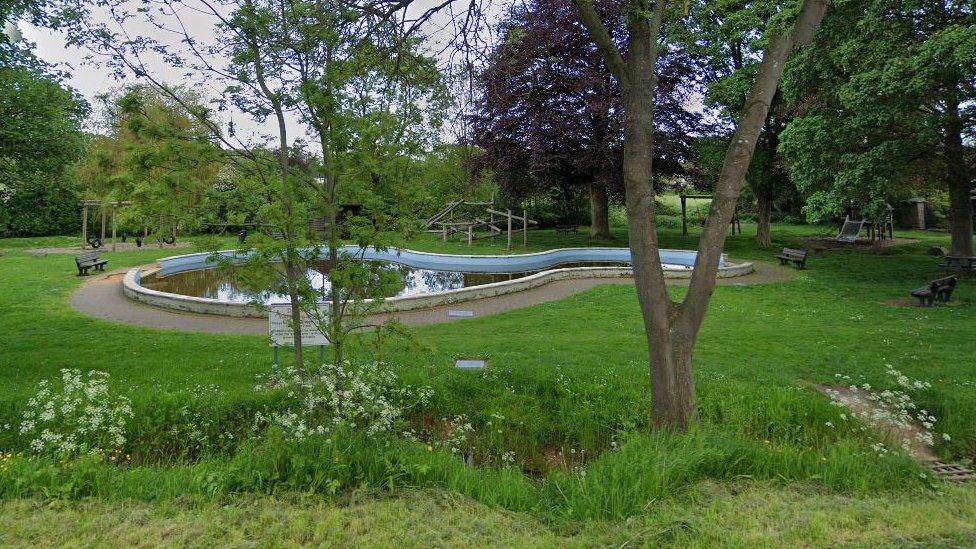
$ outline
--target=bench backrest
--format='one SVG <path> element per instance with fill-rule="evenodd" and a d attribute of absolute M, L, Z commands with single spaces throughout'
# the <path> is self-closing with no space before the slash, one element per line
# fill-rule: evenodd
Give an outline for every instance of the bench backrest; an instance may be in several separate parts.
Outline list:
<path fill-rule="evenodd" d="M 945 288 L 954 289 L 957 283 L 957 277 L 953 276 L 941 278 L 931 282 L 931 291 L 938 291 Z"/>
<path fill-rule="evenodd" d="M 783 248 L 782 255 L 797 257 L 798 259 L 802 259 L 806 257 L 808 253 L 808 250 L 799 249 Z"/>
<path fill-rule="evenodd" d="M 80 264 L 93 262 L 98 261 L 100 255 L 96 252 L 88 252 L 90 253 L 83 254 L 75 257 L 76 262 Z"/>

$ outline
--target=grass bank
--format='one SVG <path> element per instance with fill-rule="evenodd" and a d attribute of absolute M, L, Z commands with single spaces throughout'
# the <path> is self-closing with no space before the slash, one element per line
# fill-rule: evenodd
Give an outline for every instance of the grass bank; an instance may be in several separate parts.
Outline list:
<path fill-rule="evenodd" d="M 271 508 L 276 494 L 313 493 L 319 498 L 306 513 L 324 513 L 342 525 L 360 493 L 374 514 L 419 498 L 430 506 L 446 497 L 463 507 L 458 516 L 473 516 L 489 505 L 491 528 L 529 523 L 525 544 L 571 539 L 597 543 L 666 539 L 707 542 L 729 534 L 709 521 L 745 528 L 736 540 L 764 533 L 776 539 L 834 539 L 890 540 L 973 535 L 958 523 L 926 516 L 918 528 L 882 527 L 884 517 L 924 513 L 927 505 L 962 505 L 973 492 L 948 490 L 921 477 L 921 470 L 899 452 L 880 458 L 872 448 L 878 436 L 841 416 L 813 387 L 836 382 L 838 372 L 879 388 L 892 385 L 885 364 L 933 384 L 913 396 L 939 419 L 938 430 L 951 436 L 937 451 L 948 459 L 976 456 L 976 373 L 967 359 L 976 352 L 975 280 L 964 279 L 951 306 L 926 309 L 898 305 L 910 289 L 940 274 L 926 247 L 945 243 L 945 234 L 911 233 L 919 242 L 892 249 L 830 251 L 818 254 L 788 283 L 717 289 L 694 355 L 702 425 L 685 436 L 651 433 L 648 422 L 647 355 L 633 288 L 608 285 L 561 301 L 482 318 L 415 329 L 410 340 L 385 344 L 382 356 L 404 383 L 431 386 L 433 398 L 405 419 L 418 441 L 366 438 L 353 432 L 324 441 L 298 441 L 254 427 L 254 413 L 274 404 L 272 396 L 254 392 L 255 376 L 269 370 L 270 353 L 262 337 L 196 334 L 150 330 L 84 317 L 67 304 L 78 281 L 69 255 L 34 256 L 27 248 L 64 245 L 67 239 L 0 240 L 0 417 L 0 450 L 15 454 L 0 467 L 0 496 L 14 516 L 37 505 L 35 498 L 94 499 L 90 508 L 118 514 L 130 500 L 168 502 L 147 525 L 190 520 L 181 498 L 199 499 L 200 517 L 213 516 L 216 530 L 192 528 L 203 540 L 225 536 L 216 524 L 241 520 L 233 511 L 235 504 Z M 27 457 L 28 445 L 15 428 L 38 383 L 66 367 L 108 371 L 112 390 L 131 397 L 134 414 L 121 465 L 90 460 L 68 463 Z M 845 510 L 876 518 L 877 530 L 844 524 L 841 511 L 810 515 L 797 537 L 770 528 L 762 518 L 802 506 L 823 509 L 838 501 Z M 460 417 L 471 424 L 472 469 L 439 442 L 446 423 Z M 475 248 L 425 235 L 406 244 L 415 249 L 459 253 L 505 253 L 504 242 L 480 241 Z M 742 236 L 731 236 L 725 251 L 738 259 L 769 260 L 773 252 L 754 246 L 747 225 Z M 531 232 L 529 251 L 590 244 L 584 236 Z M 173 250 L 106 253 L 112 269 L 147 263 Z M 774 226 L 777 247 L 830 231 L 810 226 Z M 451 367 L 456 357 L 486 357 L 492 366 L 485 372 L 458 372 Z M 694 248 L 698 228 L 689 235 L 662 229 L 663 247 Z M 749 478 L 747 493 L 755 516 L 735 516 L 736 487 Z M 56 510 L 83 523 L 86 504 L 70 503 Z M 715 491 L 705 511 L 690 511 L 704 486 Z M 355 353 L 370 358 L 372 335 L 357 340 Z M 666 510 L 678 504 L 694 518 L 683 524 Z M 600 537 L 600 520 L 617 526 L 619 537 Z M 620 228 L 610 245 L 627 245 Z M 300 528 L 273 535 L 312 535 Z M 384 529 L 389 544 L 401 534 Z"/>

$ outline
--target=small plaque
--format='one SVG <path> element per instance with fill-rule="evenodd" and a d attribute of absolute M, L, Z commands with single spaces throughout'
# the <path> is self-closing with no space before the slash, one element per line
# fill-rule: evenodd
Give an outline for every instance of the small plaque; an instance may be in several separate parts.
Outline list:
<path fill-rule="evenodd" d="M 465 318 L 474 317 L 474 311 L 468 310 L 448 310 L 448 317 L 460 317 Z"/>
<path fill-rule="evenodd" d="M 458 359 L 455 363 L 456 368 L 461 369 L 482 369 L 486 367 L 486 361 L 479 359 Z"/>

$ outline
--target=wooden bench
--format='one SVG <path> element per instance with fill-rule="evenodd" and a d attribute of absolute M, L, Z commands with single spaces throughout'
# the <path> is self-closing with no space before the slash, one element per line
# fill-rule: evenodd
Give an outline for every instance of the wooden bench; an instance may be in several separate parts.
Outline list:
<path fill-rule="evenodd" d="M 911 291 L 910 295 L 918 299 L 920 306 L 933 306 L 936 301 L 945 303 L 950 301 L 951 295 L 954 290 L 957 283 L 957 279 L 954 275 L 935 280 L 924 286 Z"/>
<path fill-rule="evenodd" d="M 797 268 L 801 269 L 805 268 L 806 258 L 807 260 L 808 250 L 798 249 L 784 248 L 781 253 L 775 256 L 775 257 L 779 259 L 782 265 L 786 265 L 789 263 L 795 264 Z"/>
<path fill-rule="evenodd" d="M 79 271 L 78 276 L 84 276 L 88 274 L 89 269 L 93 268 L 97 271 L 104 271 L 104 267 L 108 262 L 108 260 L 101 260 L 97 252 L 92 252 L 75 257 L 76 265 Z"/>
<path fill-rule="evenodd" d="M 562 224 L 558 224 L 554 226 L 555 231 L 557 234 L 562 233 L 567 233 L 578 234 L 579 224 L 567 223 Z"/>

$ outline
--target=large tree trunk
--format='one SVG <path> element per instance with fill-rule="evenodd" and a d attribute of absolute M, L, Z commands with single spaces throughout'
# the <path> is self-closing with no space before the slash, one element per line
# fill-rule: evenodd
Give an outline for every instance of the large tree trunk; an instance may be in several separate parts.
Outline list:
<path fill-rule="evenodd" d="M 610 239 L 608 195 L 606 187 L 596 181 L 589 183 L 590 213 L 591 221 L 589 235 L 591 239 L 606 240 Z"/>
<path fill-rule="evenodd" d="M 757 233 L 756 240 L 759 245 L 763 247 L 769 247 L 771 244 L 771 233 L 770 228 L 773 197 L 773 193 L 770 187 L 766 186 L 756 191 L 757 203 Z"/>
<path fill-rule="evenodd" d="M 826 0 L 805 0 L 792 33 L 779 32 L 770 42 L 726 157 L 698 251 L 694 272 L 684 302 L 679 305 L 670 300 L 662 270 L 655 223 L 654 191 L 652 185 L 653 113 L 656 78 L 657 43 L 664 6 L 664 1 L 632 0 L 635 14 L 629 18 L 630 50 L 627 60 L 623 58 L 589 0 L 573 0 L 582 21 L 613 72 L 621 81 L 625 116 L 623 166 L 629 240 L 636 290 L 644 321 L 650 361 L 654 427 L 683 430 L 696 419 L 692 364 L 693 348 L 713 290 L 725 237 L 762 127 L 784 66 L 795 44 L 809 42 L 818 27 L 826 9 Z"/>
<path fill-rule="evenodd" d="M 670 318 L 674 306 L 668 294 L 661 263 L 656 228 L 656 216 L 653 183 L 653 111 L 657 80 L 655 68 L 658 53 L 657 40 L 663 15 L 663 1 L 654 4 L 654 15 L 651 21 L 635 17 L 629 23 L 631 50 L 625 79 L 622 83 L 624 108 L 624 129 L 623 172 L 628 220 L 628 233 L 636 290 L 643 317 L 649 354 L 652 397 L 652 421 L 656 427 L 682 430 L 695 419 L 694 390 L 691 375 L 690 352 L 676 352 L 672 344 Z"/>
<path fill-rule="evenodd" d="M 954 102 L 948 106 L 949 117 L 946 134 L 946 146 L 947 174 L 950 204 L 950 212 L 951 256 L 973 256 L 973 230 L 972 179 L 966 164 L 961 134 L 962 126 L 958 111 L 958 102 Z"/>

